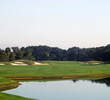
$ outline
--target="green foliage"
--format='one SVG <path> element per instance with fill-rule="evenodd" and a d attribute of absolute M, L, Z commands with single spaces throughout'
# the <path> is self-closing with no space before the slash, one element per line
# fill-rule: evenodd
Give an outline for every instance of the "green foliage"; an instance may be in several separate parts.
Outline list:
<path fill-rule="evenodd" d="M 0 61 L 11 61 L 20 59 L 37 60 L 49 60 L 66 61 L 89 61 L 94 60 L 110 62 L 110 45 L 108 45 L 106 46 L 94 48 L 84 48 L 74 47 L 70 48 L 67 50 L 61 49 L 56 47 L 40 46 L 32 46 L 19 48 L 17 47 L 12 47 L 12 49 L 8 48 L 4 49 L 6 50 L 1 50 L 0 48 Z"/>
<path fill-rule="evenodd" d="M 15 60 L 15 56 L 16 56 L 12 51 L 9 56 L 9 61 L 11 61 Z"/>
<path fill-rule="evenodd" d="M 1 49 L 0 54 L 0 61 L 9 61 L 9 56 L 4 52 L 6 51 L 2 51 Z"/>

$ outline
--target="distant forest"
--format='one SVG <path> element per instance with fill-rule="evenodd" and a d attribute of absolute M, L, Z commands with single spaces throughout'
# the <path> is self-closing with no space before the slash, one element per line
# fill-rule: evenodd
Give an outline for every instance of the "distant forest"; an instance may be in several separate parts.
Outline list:
<path fill-rule="evenodd" d="M 109 63 L 110 59 L 110 45 L 105 46 L 92 48 L 84 48 L 74 47 L 70 48 L 67 50 L 61 49 L 61 48 L 45 46 L 31 46 L 19 48 L 18 47 L 6 48 L 5 50 L 1 49 L 0 50 L 0 59 L 1 63 L 3 61 L 11 61 L 21 59 L 38 60 L 49 60 L 66 61 L 88 61 L 93 60 L 104 61 L 108 61 Z"/>

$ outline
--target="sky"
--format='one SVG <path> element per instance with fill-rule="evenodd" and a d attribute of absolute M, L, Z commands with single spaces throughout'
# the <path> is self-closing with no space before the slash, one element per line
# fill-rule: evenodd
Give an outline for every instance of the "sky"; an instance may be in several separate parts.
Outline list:
<path fill-rule="evenodd" d="M 110 44 L 110 0 L 0 0 L 0 48 L 10 47 L 17 46 L 21 47 L 24 46 L 29 46 L 34 45 L 32 46 L 41 45 L 46 45 L 54 47 L 58 47 L 66 49 L 75 46 L 83 48 L 94 47 L 104 46 L 105 45 Z"/>

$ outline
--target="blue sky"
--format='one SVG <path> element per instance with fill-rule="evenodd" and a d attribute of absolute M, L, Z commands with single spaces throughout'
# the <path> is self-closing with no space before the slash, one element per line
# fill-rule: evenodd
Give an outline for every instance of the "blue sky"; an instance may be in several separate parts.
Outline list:
<path fill-rule="evenodd" d="M 3 48 L 9 46 L 19 46 L 38 45 L 42 45 L 55 46 L 63 48 L 68 48 L 73 46 L 86 47 L 93 47 L 105 45 L 110 43 L 110 38 L 109 40 L 110 34 L 110 27 L 109 29 L 110 23 L 110 12 L 109 14 L 110 8 L 110 1 L 108 0 L 0 0 L 0 47 Z"/>

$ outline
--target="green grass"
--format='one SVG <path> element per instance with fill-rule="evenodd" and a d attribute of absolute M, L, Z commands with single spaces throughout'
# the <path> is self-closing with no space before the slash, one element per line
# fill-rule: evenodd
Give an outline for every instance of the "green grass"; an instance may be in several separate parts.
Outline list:
<path fill-rule="evenodd" d="M 46 61 L 44 62 L 49 64 L 50 65 L 45 65 L 29 66 L 14 66 L 6 65 L 0 66 L 0 76 L 3 77 L 19 76 L 54 76 L 69 75 L 80 75 L 95 74 L 110 74 L 110 64 L 100 64 L 96 65 L 92 64 L 85 64 L 80 62 L 64 61 Z"/>
<path fill-rule="evenodd" d="M 3 84 L 5 84 L 15 82 L 14 80 L 10 80 L 6 78 L 0 77 L 0 85 Z"/>
<path fill-rule="evenodd" d="M 7 78 L 0 77 L 0 90 L 5 90 L 17 87 L 19 84 L 17 81 L 7 79 Z M 36 100 L 34 99 L 30 99 L 22 97 L 9 94 L 1 93 L 0 91 L 0 100 Z"/>
<path fill-rule="evenodd" d="M 36 99 L 31 99 L 18 96 L 14 95 L 7 94 L 3 93 L 0 93 L 0 100 L 34 100 Z"/>
<path fill-rule="evenodd" d="M 0 65 L 0 87 L 5 86 L 8 84 L 12 83 L 16 83 L 16 81 L 10 80 L 3 77 L 26 77 L 43 76 L 61 76 L 78 75 L 91 75 L 91 76 L 95 74 L 99 74 L 100 75 L 105 74 L 109 74 L 110 76 L 110 64 L 104 64 L 102 63 L 98 64 L 94 64 L 94 62 L 86 63 L 71 61 L 43 61 L 43 63 L 47 63 L 50 65 L 43 65 L 31 66 L 33 65 L 25 66 L 15 66 L 9 65 L 9 61 L 8 63 L 7 61 L 8 65 Z M 31 99 L 25 98 L 13 95 L 6 94 L 2 93 L 0 93 L 0 100 L 33 100 Z M 32 64 L 32 62 L 25 61 L 27 62 L 25 63 L 28 63 Z M 90 79 L 88 76 L 87 79 Z"/>
<path fill-rule="evenodd" d="M 11 80 L 6 78 L 0 77 L 0 90 L 5 90 L 18 87 L 20 85 L 17 81 Z"/>

